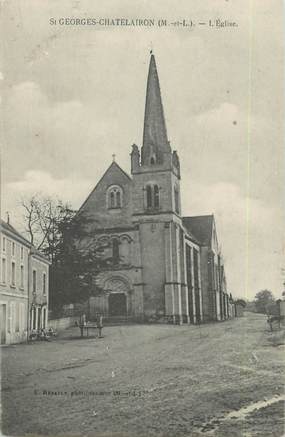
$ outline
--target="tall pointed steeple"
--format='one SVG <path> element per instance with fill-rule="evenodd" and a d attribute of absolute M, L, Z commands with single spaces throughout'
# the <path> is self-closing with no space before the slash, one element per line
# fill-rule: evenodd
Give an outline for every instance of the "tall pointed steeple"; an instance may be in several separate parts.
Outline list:
<path fill-rule="evenodd" d="M 171 153 L 171 149 L 168 140 L 163 108 L 158 75 L 154 54 L 151 54 L 147 84 L 145 110 L 142 154 L 142 165 L 157 164 L 163 163 L 164 153 Z"/>

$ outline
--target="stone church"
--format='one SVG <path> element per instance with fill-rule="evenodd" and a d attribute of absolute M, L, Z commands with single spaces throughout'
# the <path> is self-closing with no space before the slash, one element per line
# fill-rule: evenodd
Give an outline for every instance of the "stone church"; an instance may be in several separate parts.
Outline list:
<path fill-rule="evenodd" d="M 92 233 L 97 245 L 104 246 L 105 255 L 112 260 L 112 264 L 97 275 L 94 287 L 102 290 L 90 299 L 91 314 L 99 312 L 108 317 L 128 317 L 134 320 L 150 321 L 163 320 L 172 323 L 198 323 L 210 320 L 223 320 L 229 317 L 229 303 L 223 262 L 218 243 L 214 215 L 182 217 L 181 210 L 180 181 L 181 177 L 180 164 L 177 151 L 172 150 L 168 140 L 155 57 L 151 53 L 147 83 L 144 123 L 143 143 L 141 148 L 134 144 L 131 153 L 131 176 L 126 173 L 114 160 L 111 164 L 81 207 L 78 213 L 88 217 L 92 224 Z"/>

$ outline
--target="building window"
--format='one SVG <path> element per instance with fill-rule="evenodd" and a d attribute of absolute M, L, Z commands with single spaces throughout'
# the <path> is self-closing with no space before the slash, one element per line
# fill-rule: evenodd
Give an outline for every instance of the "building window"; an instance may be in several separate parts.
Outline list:
<path fill-rule="evenodd" d="M 10 302 L 10 309 L 9 320 L 8 331 L 11 333 L 15 331 L 15 302 Z"/>
<path fill-rule="evenodd" d="M 114 208 L 115 206 L 115 193 L 112 191 L 110 194 L 110 208 Z"/>
<path fill-rule="evenodd" d="M 36 278 L 37 280 L 36 275 L 37 277 L 36 273 L 36 270 L 33 270 L 32 281 L 32 287 L 33 293 L 36 293 Z"/>
<path fill-rule="evenodd" d="M 19 332 L 20 328 L 20 305 L 17 301 L 15 304 L 15 332 Z"/>
<path fill-rule="evenodd" d="M 155 185 L 147 185 L 146 188 L 146 202 L 147 208 L 153 208 L 158 209 L 160 204 L 159 197 L 159 189 L 158 185 L 154 184 Z"/>
<path fill-rule="evenodd" d="M 5 252 L 6 252 L 6 239 L 7 238 L 3 237 L 2 242 L 2 251 Z"/>
<path fill-rule="evenodd" d="M 2 283 L 6 283 L 6 259 L 4 258 L 2 258 Z"/>
<path fill-rule="evenodd" d="M 178 215 L 180 213 L 179 204 L 179 192 L 177 187 L 174 187 L 174 193 L 175 207 L 175 211 Z"/>
<path fill-rule="evenodd" d="M 43 273 L 43 293 L 45 296 L 46 292 L 46 273 Z"/>
<path fill-rule="evenodd" d="M 24 250 L 22 245 L 21 247 L 20 254 L 21 260 L 23 260 L 24 256 Z"/>
<path fill-rule="evenodd" d="M 146 196 L 147 204 L 147 208 L 151 208 L 152 206 L 152 188 L 149 184 L 146 188 Z"/>
<path fill-rule="evenodd" d="M 15 244 L 16 243 L 12 242 L 12 255 L 14 258 L 15 254 Z"/>
<path fill-rule="evenodd" d="M 26 311 L 25 304 L 23 303 L 21 303 L 21 322 L 20 329 L 22 330 L 26 330 L 26 322 L 25 318 L 26 319 L 25 315 Z"/>
<path fill-rule="evenodd" d="M 36 308 L 34 307 L 33 306 L 31 311 L 32 313 L 32 318 L 31 316 L 32 322 L 32 329 L 36 329 Z"/>
<path fill-rule="evenodd" d="M 154 185 L 153 190 L 154 204 L 154 208 L 159 208 L 159 189 L 157 185 Z"/>
<path fill-rule="evenodd" d="M 11 282 L 12 286 L 15 286 L 15 275 L 16 277 L 15 273 L 16 269 L 15 266 L 15 262 L 12 262 L 11 267 Z"/>
<path fill-rule="evenodd" d="M 120 208 L 122 207 L 123 199 L 123 193 L 121 187 L 117 186 L 110 186 L 107 192 L 107 207 L 110 209 L 116 208 Z"/>
<path fill-rule="evenodd" d="M 112 241 L 112 250 L 113 260 L 113 264 L 115 265 L 119 264 L 119 242 L 118 240 L 114 238 Z"/>
<path fill-rule="evenodd" d="M 41 309 L 42 308 L 38 307 L 38 311 L 37 322 L 37 329 L 40 330 L 41 328 Z"/>
<path fill-rule="evenodd" d="M 120 209 L 121 205 L 121 193 L 122 192 L 118 191 L 116 193 L 116 207 L 119 207 Z"/>
<path fill-rule="evenodd" d="M 20 267 L 20 287 L 23 288 L 24 288 L 24 267 L 22 264 Z"/>
<path fill-rule="evenodd" d="M 43 308 L 42 324 L 42 325 L 45 330 L 46 326 L 46 308 Z"/>

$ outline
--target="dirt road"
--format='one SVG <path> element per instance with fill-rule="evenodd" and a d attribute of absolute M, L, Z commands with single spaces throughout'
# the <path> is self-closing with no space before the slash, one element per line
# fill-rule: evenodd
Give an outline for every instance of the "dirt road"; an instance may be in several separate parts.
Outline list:
<path fill-rule="evenodd" d="M 56 341 L 6 347 L 2 348 L 2 432 L 6 435 L 42 434 L 81 435 L 97 435 L 111 433 L 122 435 L 199 436 L 203 435 L 226 436 L 282 436 L 284 432 L 284 397 L 282 373 L 284 374 L 284 347 L 277 344 L 280 333 L 269 333 L 264 316 L 247 313 L 245 317 L 225 322 L 199 326 L 135 325 L 104 328 L 102 339 L 88 338 L 80 339 L 76 328 L 66 331 Z"/>

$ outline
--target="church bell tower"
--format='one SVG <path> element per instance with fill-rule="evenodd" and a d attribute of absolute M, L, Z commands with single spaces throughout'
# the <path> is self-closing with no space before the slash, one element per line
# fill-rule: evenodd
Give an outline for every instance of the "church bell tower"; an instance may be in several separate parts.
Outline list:
<path fill-rule="evenodd" d="M 148 317 L 164 317 L 173 313 L 172 307 L 169 303 L 169 293 L 174 293 L 174 289 L 180 280 L 180 261 L 179 257 L 181 241 L 181 225 L 182 227 L 180 200 L 180 170 L 179 159 L 176 151 L 172 151 L 168 139 L 155 56 L 151 53 L 147 83 L 144 120 L 143 141 L 141 149 L 136 145 L 132 145 L 131 160 L 131 169 L 133 181 L 132 200 L 133 213 L 132 220 L 137 227 L 139 233 L 140 253 L 142 263 L 143 295 L 144 314 Z"/>
<path fill-rule="evenodd" d="M 143 140 L 143 144 L 140 151 L 137 145 L 132 145 L 131 162 L 131 168 L 134 184 L 134 194 L 133 199 L 134 205 L 134 215 L 154 215 L 166 213 L 180 215 L 180 168 L 179 159 L 176 151 L 172 151 L 168 139 L 158 75 L 155 58 L 151 53 L 147 83 L 144 121 Z"/>

